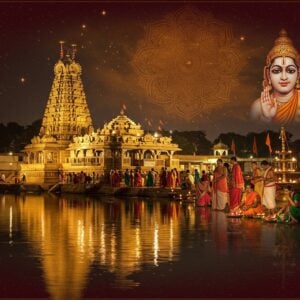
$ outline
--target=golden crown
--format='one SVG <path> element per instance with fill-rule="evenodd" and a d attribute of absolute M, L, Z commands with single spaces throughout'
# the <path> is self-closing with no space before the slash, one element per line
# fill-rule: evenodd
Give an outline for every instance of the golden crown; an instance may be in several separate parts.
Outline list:
<path fill-rule="evenodd" d="M 279 37 L 276 39 L 273 47 L 268 54 L 266 62 L 268 67 L 271 63 L 274 58 L 278 57 L 290 57 L 294 59 L 296 64 L 299 66 L 300 61 L 299 54 L 295 47 L 294 46 L 292 41 L 288 36 L 286 30 L 282 29 L 279 33 Z"/>

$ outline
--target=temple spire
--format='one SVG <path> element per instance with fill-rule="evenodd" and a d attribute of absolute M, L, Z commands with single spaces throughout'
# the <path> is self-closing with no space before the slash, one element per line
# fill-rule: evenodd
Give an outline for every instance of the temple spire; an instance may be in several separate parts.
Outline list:
<path fill-rule="evenodd" d="M 45 111 L 39 136 L 42 137 L 46 134 L 54 137 L 59 140 L 71 141 L 73 136 L 88 133 L 93 129 L 92 122 L 81 78 L 81 68 L 80 64 L 74 61 L 75 53 L 75 47 L 73 44 L 71 49 L 64 51 L 62 44 L 65 42 L 60 42 L 61 46 L 61 59 L 54 65 L 54 77 L 51 89 Z"/>

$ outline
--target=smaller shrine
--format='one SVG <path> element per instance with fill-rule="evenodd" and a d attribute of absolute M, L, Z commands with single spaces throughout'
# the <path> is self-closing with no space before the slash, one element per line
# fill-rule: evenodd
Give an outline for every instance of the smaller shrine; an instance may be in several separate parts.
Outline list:
<path fill-rule="evenodd" d="M 296 157 L 294 157 L 292 152 L 288 147 L 285 129 L 284 127 L 281 127 L 280 135 L 281 143 L 281 150 L 279 151 L 280 150 L 275 151 L 276 157 L 275 155 L 275 159 L 273 163 L 274 167 L 274 171 L 277 177 L 277 182 L 280 184 L 294 184 L 299 183 L 298 180 L 299 176 L 299 172 L 295 172 L 297 171 L 297 161 Z"/>
<path fill-rule="evenodd" d="M 90 134 L 74 137 L 72 142 L 67 149 L 69 153 L 65 163 L 63 165 L 63 171 L 67 173 L 72 172 L 83 172 L 90 174 L 93 172 L 100 174 L 114 170 L 123 170 L 137 168 L 146 171 L 152 168 L 159 171 L 162 167 L 175 168 L 179 168 L 179 160 L 172 157 L 174 153 L 181 150 L 177 144 L 172 143 L 172 138 L 155 133 L 147 133 L 142 129 L 140 124 L 137 124 L 125 115 L 123 109 L 118 116 L 108 123 L 106 123 L 102 129 L 98 129 Z"/>
<path fill-rule="evenodd" d="M 218 157 L 223 156 L 228 156 L 228 151 L 229 147 L 225 144 L 220 141 L 219 143 L 218 143 L 213 146 L 213 150 L 214 156 Z"/>

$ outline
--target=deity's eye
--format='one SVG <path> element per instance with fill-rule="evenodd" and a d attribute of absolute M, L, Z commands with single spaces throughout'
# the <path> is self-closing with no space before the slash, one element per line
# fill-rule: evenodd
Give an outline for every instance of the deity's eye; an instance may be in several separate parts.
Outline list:
<path fill-rule="evenodd" d="M 281 68 L 277 67 L 273 68 L 272 67 L 271 72 L 274 74 L 278 74 L 283 70 Z"/>
<path fill-rule="evenodd" d="M 293 67 L 288 67 L 286 71 L 286 72 L 290 74 L 294 74 L 296 71 L 297 70 Z"/>

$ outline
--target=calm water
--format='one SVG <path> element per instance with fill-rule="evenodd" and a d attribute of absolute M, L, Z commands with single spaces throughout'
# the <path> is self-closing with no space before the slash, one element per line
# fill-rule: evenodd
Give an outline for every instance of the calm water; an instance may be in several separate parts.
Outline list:
<path fill-rule="evenodd" d="M 300 226 L 264 223 L 259 220 L 241 219 L 227 219 L 224 213 L 163 200 L 96 198 L 77 196 L 65 196 L 59 197 L 46 194 L 20 196 L 0 194 L 0 297 L 50 297 L 56 299 L 76 299 L 86 297 L 241 297 L 277 296 L 294 297 L 300 296 L 298 287 L 300 275 Z"/>

